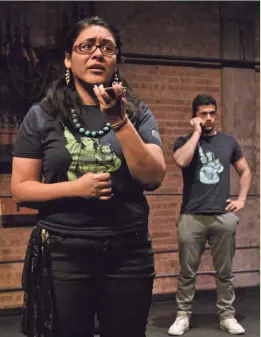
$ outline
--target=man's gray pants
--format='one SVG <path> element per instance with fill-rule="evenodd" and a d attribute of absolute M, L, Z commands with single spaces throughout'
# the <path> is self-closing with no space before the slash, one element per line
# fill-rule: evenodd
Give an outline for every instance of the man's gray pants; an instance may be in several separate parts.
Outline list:
<path fill-rule="evenodd" d="M 177 312 L 185 312 L 190 316 L 192 311 L 192 302 L 195 293 L 196 273 L 200 264 L 200 260 L 206 246 L 206 242 L 208 242 L 211 250 L 214 266 L 216 273 L 217 303 L 218 313 L 221 319 L 235 316 L 235 310 L 233 306 L 235 295 L 232 283 L 233 279 L 232 268 L 232 262 L 235 252 L 235 248 L 236 242 L 235 238 L 236 230 L 239 220 L 238 216 L 233 213 L 229 212 L 228 213 L 216 215 L 204 215 L 182 214 L 177 224 L 178 228 L 178 239 L 179 251 L 180 271 L 176 296 L 177 306 Z"/>

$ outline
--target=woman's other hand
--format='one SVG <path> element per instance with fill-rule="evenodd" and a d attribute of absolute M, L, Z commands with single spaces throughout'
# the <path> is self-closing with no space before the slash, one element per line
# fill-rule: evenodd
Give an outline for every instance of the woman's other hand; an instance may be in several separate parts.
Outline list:
<path fill-rule="evenodd" d="M 98 174 L 90 173 L 86 173 L 81 177 L 77 180 L 74 181 L 74 186 L 75 186 L 77 190 L 77 194 L 82 197 L 89 198 L 97 198 L 101 200 L 107 200 L 111 199 L 113 195 L 111 186 L 112 184 L 111 179 L 111 175 L 108 173 L 102 173 Z"/>

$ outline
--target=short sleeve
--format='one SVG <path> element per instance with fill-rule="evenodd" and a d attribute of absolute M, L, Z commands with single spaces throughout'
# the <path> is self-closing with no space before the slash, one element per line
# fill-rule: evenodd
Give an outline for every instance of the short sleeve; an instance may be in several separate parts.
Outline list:
<path fill-rule="evenodd" d="M 231 159 L 231 163 L 233 164 L 237 161 L 243 157 L 243 154 L 240 146 L 238 142 L 233 138 L 233 147 Z"/>
<path fill-rule="evenodd" d="M 177 139 L 174 145 L 173 152 L 177 151 L 179 148 L 180 148 L 187 142 L 188 138 L 186 137 L 181 137 L 177 138 Z"/>
<path fill-rule="evenodd" d="M 158 127 L 155 119 L 151 111 L 147 105 L 143 104 L 142 114 L 137 127 L 137 130 L 142 139 L 145 143 L 149 144 L 149 143 L 158 145 L 158 146 L 162 147 L 162 144 L 160 135 Z"/>
<path fill-rule="evenodd" d="M 43 158 L 43 146 L 41 140 L 40 128 L 39 123 L 39 118 L 37 118 L 37 113 L 39 113 L 37 107 L 33 106 L 28 112 L 25 117 L 18 131 L 14 145 L 13 156 L 14 157 L 30 158 L 41 159 Z"/>

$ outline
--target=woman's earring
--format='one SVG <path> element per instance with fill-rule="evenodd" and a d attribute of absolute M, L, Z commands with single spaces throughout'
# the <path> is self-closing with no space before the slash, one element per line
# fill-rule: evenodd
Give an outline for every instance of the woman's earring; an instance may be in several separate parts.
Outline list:
<path fill-rule="evenodd" d="M 119 80 L 117 72 L 117 70 L 115 70 L 113 82 L 113 84 L 118 84 Z"/>
<path fill-rule="evenodd" d="M 68 68 L 66 69 L 65 78 L 66 84 L 69 85 L 70 81 L 70 71 Z"/>

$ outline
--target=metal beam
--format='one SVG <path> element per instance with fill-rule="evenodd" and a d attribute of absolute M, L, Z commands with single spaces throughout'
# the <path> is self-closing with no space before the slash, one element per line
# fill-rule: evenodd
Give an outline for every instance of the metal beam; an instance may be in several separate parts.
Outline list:
<path fill-rule="evenodd" d="M 250 269 L 246 270 L 236 270 L 231 273 L 235 274 L 252 273 L 260 273 L 260 270 L 258 269 Z M 169 274 L 160 274 L 155 276 L 155 278 L 171 278 L 178 277 L 179 275 L 179 273 L 173 273 Z M 201 275 L 206 275 L 215 276 L 216 274 L 216 272 L 214 271 L 200 271 L 196 273 L 196 276 Z"/>
<path fill-rule="evenodd" d="M 161 254 L 174 253 L 178 252 L 178 247 L 177 249 L 172 249 L 160 250 L 156 250 L 155 249 L 154 254 Z M 256 245 L 252 246 L 240 246 L 236 247 L 236 250 L 247 249 L 259 249 L 260 247 L 259 245 Z M 206 247 L 205 250 L 209 250 L 210 248 L 211 247 Z"/>
<path fill-rule="evenodd" d="M 163 65 L 167 66 L 172 65 L 177 66 L 192 67 L 215 68 L 221 68 L 226 67 L 246 69 L 255 69 L 259 67 L 259 61 L 252 61 L 242 60 L 215 58 L 204 58 L 200 57 L 180 56 L 156 55 L 137 53 L 125 53 L 123 55 L 124 63 L 131 64 L 154 65 Z"/>

